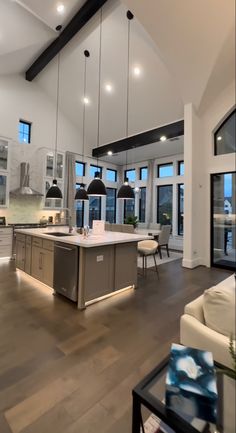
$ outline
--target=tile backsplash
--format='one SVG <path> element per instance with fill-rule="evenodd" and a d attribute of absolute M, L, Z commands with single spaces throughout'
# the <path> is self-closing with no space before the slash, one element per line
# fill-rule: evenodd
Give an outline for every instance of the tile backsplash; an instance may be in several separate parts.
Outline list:
<path fill-rule="evenodd" d="M 52 210 L 48 210 L 42 209 L 42 198 L 38 197 L 19 197 L 15 198 L 10 198 L 9 208 L 0 208 L 0 216 L 6 216 L 6 224 L 15 223 L 38 223 L 43 216 L 44 216 L 48 219 L 49 216 L 53 216 L 53 219 L 55 219 L 55 214 L 59 211 Z"/>

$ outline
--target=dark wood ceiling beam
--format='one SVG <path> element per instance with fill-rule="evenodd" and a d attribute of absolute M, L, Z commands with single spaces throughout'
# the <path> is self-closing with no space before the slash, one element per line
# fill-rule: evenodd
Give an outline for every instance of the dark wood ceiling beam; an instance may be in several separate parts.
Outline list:
<path fill-rule="evenodd" d="M 184 135 L 184 119 L 176 122 L 156 128 L 147 131 L 113 142 L 107 144 L 93 149 L 92 154 L 93 157 L 101 157 L 107 155 L 107 151 L 111 151 L 113 154 L 118 153 L 142 146 L 143 146 L 160 141 L 161 137 L 165 135 L 167 139 L 175 138 Z"/>
<path fill-rule="evenodd" d="M 41 54 L 28 69 L 25 74 L 26 80 L 31 81 L 44 69 L 47 65 L 81 29 L 96 13 L 108 0 L 87 0 L 86 2 L 74 16 L 65 28 L 60 34 Z"/>

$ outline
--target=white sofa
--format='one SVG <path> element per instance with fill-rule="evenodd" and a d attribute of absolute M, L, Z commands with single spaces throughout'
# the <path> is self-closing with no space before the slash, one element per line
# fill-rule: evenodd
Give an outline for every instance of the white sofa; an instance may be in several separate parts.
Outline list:
<path fill-rule="evenodd" d="M 205 350 L 212 351 L 214 360 L 232 369 L 232 360 L 229 353 L 229 336 L 227 336 L 226 328 L 233 328 L 231 331 L 235 339 L 235 277 L 233 275 L 212 288 L 205 291 L 203 295 L 200 296 L 185 306 L 184 313 L 181 317 L 180 324 L 180 341 L 183 345 Z M 231 303 L 228 305 L 229 313 L 227 315 L 227 302 L 224 304 L 218 295 L 218 299 L 213 299 L 212 303 L 209 307 L 209 295 L 216 293 L 224 296 L 230 288 Z M 206 322 L 207 307 L 211 313 L 207 317 L 208 322 L 210 317 L 213 317 L 213 326 L 211 322 L 209 327 Z M 223 333 L 219 332 L 222 327 Z M 215 307 L 215 315 L 213 310 Z M 217 324 L 214 325 L 214 320 Z M 204 304 L 208 302 L 208 305 Z"/>

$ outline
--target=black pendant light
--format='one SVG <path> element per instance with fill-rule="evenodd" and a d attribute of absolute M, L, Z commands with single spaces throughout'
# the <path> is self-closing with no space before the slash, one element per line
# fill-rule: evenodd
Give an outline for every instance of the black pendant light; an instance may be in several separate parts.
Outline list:
<path fill-rule="evenodd" d="M 87 191 L 88 196 L 105 196 L 107 195 L 106 188 L 100 177 L 100 175 L 99 171 L 96 171 L 94 177 L 92 181 L 89 185 Z M 100 112 L 101 90 L 101 59 L 102 37 L 102 7 L 100 10 L 100 34 L 99 55 L 99 76 L 98 97 L 98 117 L 97 138 L 97 147 L 99 147 L 100 129 Z M 98 158 L 97 160 L 97 166 L 98 164 Z"/>
<path fill-rule="evenodd" d="M 56 173 L 57 175 L 57 153 L 58 133 L 58 125 L 59 105 L 59 97 L 60 71 L 60 51 L 58 55 L 57 85 L 57 89 L 56 110 L 56 123 L 55 144 L 55 157 L 54 164 L 55 162 L 54 171 L 54 177 L 52 185 L 49 189 L 46 194 L 46 199 L 61 199 L 63 198 L 62 193 L 60 189 L 57 184 Z M 56 30 L 60 32 L 62 28 L 62 26 L 58 26 L 57 25 Z"/>
<path fill-rule="evenodd" d="M 128 27 L 128 39 L 127 60 L 127 90 L 126 111 L 126 137 L 128 137 L 129 129 L 129 82 L 130 60 L 130 22 L 133 18 L 133 13 L 132 15 L 131 11 L 127 11 Z M 119 190 L 117 196 L 118 199 L 128 200 L 133 199 L 135 198 L 133 189 L 131 187 L 128 182 L 128 178 L 127 177 L 124 179 L 124 183 Z M 127 155 L 128 151 L 126 151 L 126 170 L 127 168 Z"/>
<path fill-rule="evenodd" d="M 84 155 L 85 137 L 85 121 L 86 105 L 84 101 L 86 96 L 86 91 L 87 91 L 86 87 L 87 83 L 87 59 L 90 55 L 89 51 L 85 49 L 84 54 L 85 58 L 84 69 L 84 87 L 83 104 L 84 102 L 83 111 L 83 150 L 82 159 L 84 163 Z M 76 189 L 75 200 L 86 201 L 84 200 L 89 200 L 89 198 L 85 189 L 85 184 L 83 183 L 81 183 L 79 188 L 77 190 Z"/>

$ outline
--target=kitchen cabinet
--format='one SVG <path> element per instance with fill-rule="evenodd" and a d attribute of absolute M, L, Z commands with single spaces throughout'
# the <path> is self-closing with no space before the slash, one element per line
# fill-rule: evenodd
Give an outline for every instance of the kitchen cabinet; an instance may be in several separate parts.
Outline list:
<path fill-rule="evenodd" d="M 43 240 L 39 238 L 34 237 L 32 243 L 32 252 L 31 271 L 31 275 L 35 278 L 51 287 L 53 286 L 53 242 L 49 241 L 43 242 Z"/>
<path fill-rule="evenodd" d="M 0 257 L 11 257 L 12 255 L 12 247 L 13 233 L 12 228 L 8 227 L 0 227 Z"/>
<path fill-rule="evenodd" d="M 8 178 L 9 156 L 9 144 L 7 140 L 3 139 L 0 136 L 0 207 L 7 207 L 8 205 L 9 196 L 8 183 Z"/>
<path fill-rule="evenodd" d="M 16 237 L 16 267 L 24 271 L 25 269 L 25 235 L 17 234 Z"/>
<path fill-rule="evenodd" d="M 64 185 L 64 181 L 65 159 L 65 154 L 61 152 L 57 152 L 56 162 L 55 159 L 55 154 L 52 152 L 47 152 L 45 159 L 44 181 L 45 203 L 45 208 L 50 209 L 59 209 L 63 207 L 63 200 L 59 199 L 49 199 L 51 200 L 46 199 L 46 194 L 49 188 L 51 187 L 53 179 L 56 178 L 58 183 L 58 187 L 60 188 L 63 194 Z"/>
<path fill-rule="evenodd" d="M 25 253 L 25 272 L 29 274 L 31 274 L 31 257 L 32 249 L 31 240 L 31 236 L 26 236 Z"/>

